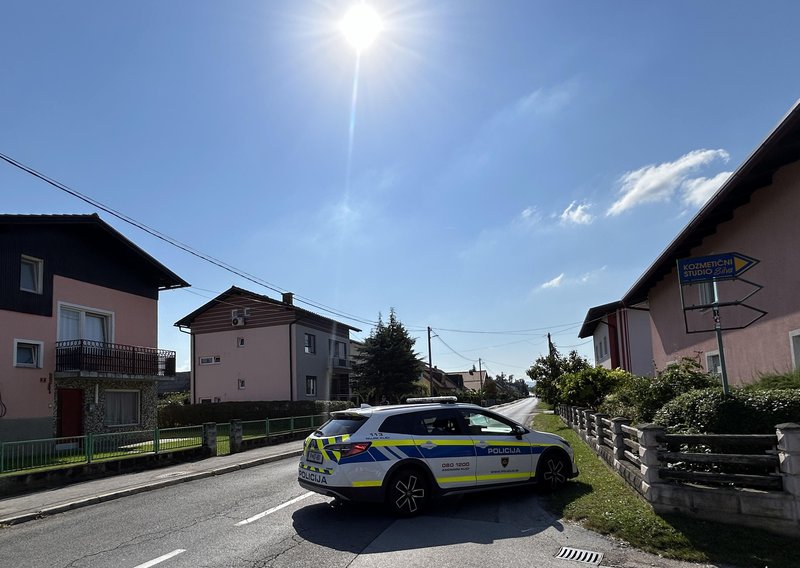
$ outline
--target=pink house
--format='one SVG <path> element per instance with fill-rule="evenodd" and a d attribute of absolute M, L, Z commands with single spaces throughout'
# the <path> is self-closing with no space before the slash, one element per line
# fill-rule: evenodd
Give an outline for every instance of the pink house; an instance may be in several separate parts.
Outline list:
<path fill-rule="evenodd" d="M 177 322 L 176 327 L 190 330 L 192 367 L 190 381 L 192 403 L 206 403 L 236 401 L 298 400 L 346 400 L 350 398 L 349 377 L 351 368 L 349 332 L 361 330 L 294 306 L 292 293 L 285 293 L 281 301 L 234 286 Z"/>
<path fill-rule="evenodd" d="M 721 310 L 720 320 L 723 327 L 740 328 L 721 332 L 729 384 L 735 386 L 753 382 L 761 373 L 784 372 L 797 369 L 800 364 L 800 258 L 795 249 L 800 239 L 800 105 L 799 102 L 668 246 L 622 298 L 621 307 L 646 309 L 649 316 L 652 356 L 655 368 L 659 369 L 683 357 L 697 358 L 709 372 L 720 372 L 720 354 L 713 327 L 713 311 L 708 308 L 684 311 L 684 306 L 707 305 L 715 284 L 709 283 L 683 287 L 683 304 L 676 263 L 682 259 L 739 253 L 761 261 L 742 276 L 762 289 L 740 280 L 728 280 L 716 283 L 719 302 L 735 302 L 755 291 L 745 302 L 746 306 L 727 306 Z"/>
<path fill-rule="evenodd" d="M 175 371 L 175 352 L 157 349 L 157 306 L 159 291 L 189 285 L 93 214 L 89 215 L 0 215 L 0 369 L 0 441 L 82 435 L 88 433 L 155 428 L 156 380 Z"/>

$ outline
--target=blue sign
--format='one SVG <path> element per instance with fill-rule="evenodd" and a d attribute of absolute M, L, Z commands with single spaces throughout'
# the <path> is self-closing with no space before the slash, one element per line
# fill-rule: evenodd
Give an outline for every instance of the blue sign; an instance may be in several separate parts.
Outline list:
<path fill-rule="evenodd" d="M 681 285 L 732 279 L 738 278 L 745 272 L 757 264 L 760 260 L 738 253 L 733 252 L 706 256 L 681 259 L 677 260 L 679 280 Z"/>

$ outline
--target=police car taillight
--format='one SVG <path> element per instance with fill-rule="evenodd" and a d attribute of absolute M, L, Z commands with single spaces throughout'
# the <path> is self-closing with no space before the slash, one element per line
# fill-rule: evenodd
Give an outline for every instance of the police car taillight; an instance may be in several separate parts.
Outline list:
<path fill-rule="evenodd" d="M 342 457 L 351 457 L 367 451 L 371 444 L 371 442 L 360 442 L 356 443 L 348 443 L 334 444 L 325 446 L 325 450 L 328 451 L 340 452 Z"/>

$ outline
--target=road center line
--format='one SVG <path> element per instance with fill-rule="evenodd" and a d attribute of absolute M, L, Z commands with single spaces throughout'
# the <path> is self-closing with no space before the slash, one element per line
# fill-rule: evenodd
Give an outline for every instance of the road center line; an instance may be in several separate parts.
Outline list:
<path fill-rule="evenodd" d="M 238 522 L 235 526 L 242 526 L 251 523 L 275 512 L 313 495 L 313 492 L 308 492 L 273 508 L 242 521 Z"/>
<path fill-rule="evenodd" d="M 174 551 L 169 553 L 148 562 L 139 565 L 134 568 L 149 568 L 167 560 L 182 553 L 187 551 L 184 549 L 177 549 Z"/>

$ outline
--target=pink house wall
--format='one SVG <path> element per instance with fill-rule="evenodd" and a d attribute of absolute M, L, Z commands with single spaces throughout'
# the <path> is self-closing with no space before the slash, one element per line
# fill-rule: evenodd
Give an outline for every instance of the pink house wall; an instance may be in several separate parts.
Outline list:
<path fill-rule="evenodd" d="M 218 398 L 222 401 L 290 400 L 290 388 L 289 325 L 247 328 L 233 328 L 229 331 L 195 334 L 194 360 L 192 364 L 194 375 L 193 400 L 199 403 L 202 398 Z M 199 365 L 200 357 L 220 356 L 220 364 Z M 238 379 L 245 379 L 245 389 L 239 389 Z M 238 347 L 239 337 L 244 338 L 244 347 Z"/>
<path fill-rule="evenodd" d="M 736 251 L 760 260 L 759 264 L 746 273 L 745 278 L 765 287 L 750 299 L 746 303 L 767 311 L 768 315 L 746 329 L 722 333 L 729 383 L 734 386 L 751 382 L 760 373 L 789 371 L 793 365 L 789 333 L 800 328 L 800 255 L 795 251 L 800 240 L 800 161 L 777 170 L 772 184 L 754 192 L 750 203 L 740 207 L 734 213 L 733 219 L 719 225 L 716 233 L 704 239 L 703 243 L 692 250 L 691 257 Z M 681 357 L 700 357 L 705 367 L 705 353 L 718 350 L 714 333 L 687 334 L 684 325 L 677 274 L 674 268 L 669 275 L 649 291 L 649 298 L 654 362 L 659 370 L 668 363 Z"/>
<path fill-rule="evenodd" d="M 53 317 L 48 317 L 9 311 L 0 311 L 2 322 L 0 326 L 0 359 L 5 367 L 0 372 L 0 392 L 7 409 L 6 418 L 39 418 L 52 416 L 53 393 L 54 389 L 50 376 L 55 370 L 55 343 L 57 339 L 59 302 L 113 313 L 113 341 L 122 344 L 157 348 L 157 301 L 55 275 L 53 293 Z M 44 342 L 42 369 L 18 368 L 13 366 L 15 339 Z"/>

